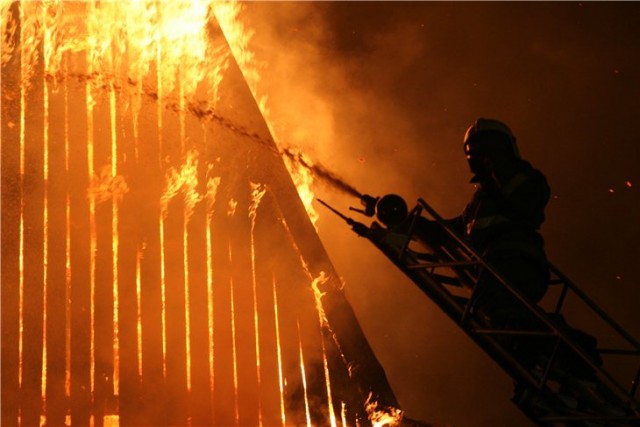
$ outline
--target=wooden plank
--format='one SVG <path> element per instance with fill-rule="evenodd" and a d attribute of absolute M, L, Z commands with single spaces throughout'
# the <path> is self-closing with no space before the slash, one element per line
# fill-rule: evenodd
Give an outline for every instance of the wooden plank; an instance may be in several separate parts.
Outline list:
<path fill-rule="evenodd" d="M 46 422 L 51 425 L 64 425 L 68 404 L 65 393 L 66 347 L 66 302 L 65 298 L 66 282 L 67 178 L 65 160 L 65 125 L 67 118 L 65 113 L 66 81 L 50 84 L 49 95 L 48 175 L 47 194 L 47 208 L 48 212 L 47 231 L 47 249 L 46 340 L 47 361 L 46 372 Z"/>
<path fill-rule="evenodd" d="M 161 426 L 167 423 L 165 399 L 165 386 L 163 368 L 161 271 L 160 222 L 160 199 L 163 180 L 159 160 L 160 156 L 159 152 L 157 100 L 143 97 L 138 126 L 144 133 L 144 138 L 139 140 L 138 152 L 139 156 L 139 208 L 138 227 L 140 235 L 139 243 L 141 252 L 140 267 L 141 283 L 142 343 L 143 365 L 142 388 L 144 417 L 150 425 Z"/>
<path fill-rule="evenodd" d="M 184 209 L 183 194 L 179 193 L 169 202 L 164 222 L 164 271 L 166 295 L 165 307 L 166 311 L 166 385 L 167 399 L 166 403 L 168 424 L 186 424 L 187 414 L 186 361 L 185 279 L 184 258 Z M 160 150 L 162 156 L 163 182 L 170 167 L 180 169 L 185 160 L 181 148 L 183 143 L 180 126 L 180 119 L 177 113 L 170 108 L 176 105 L 165 104 L 162 113 L 162 126 L 160 130 L 162 139 Z"/>
<path fill-rule="evenodd" d="M 206 200 L 201 200 L 195 207 L 187 225 L 188 237 L 187 257 L 189 262 L 188 271 L 189 306 L 190 312 L 190 366 L 191 390 L 189 399 L 190 403 L 190 417 L 194 425 L 210 425 L 212 421 L 212 412 L 209 369 L 208 303 L 207 274 L 207 254 L 206 243 L 207 233 Z M 195 190 L 202 196 L 206 191 L 206 175 L 207 169 L 204 142 L 204 134 L 199 122 L 193 117 L 187 117 L 187 137 L 199 154 L 198 163 L 198 186 Z"/>
<path fill-rule="evenodd" d="M 268 199 L 264 195 L 256 212 L 254 232 L 257 295 L 259 319 L 260 354 L 261 372 L 260 399 L 264 425 L 274 426 L 282 425 L 280 380 L 279 376 L 278 345 L 276 330 L 275 305 L 273 289 L 274 285 L 274 277 L 273 268 L 276 260 L 274 256 L 273 225 L 277 219 L 274 215 Z"/>
<path fill-rule="evenodd" d="M 25 127 L 24 131 L 25 143 L 25 170 L 23 192 L 24 220 L 24 301 L 23 366 L 21 416 L 23 426 L 39 425 L 42 406 L 41 389 L 42 380 L 44 271 L 44 202 L 45 190 L 43 173 L 44 137 L 44 64 L 39 60 L 34 66 L 34 74 L 25 97 Z M 40 56 L 42 52 L 41 44 L 38 48 Z"/>
<path fill-rule="evenodd" d="M 226 168 L 220 168 L 221 180 L 216 203 L 212 227 L 213 277 L 214 291 L 212 296 L 214 317 L 213 327 L 214 331 L 214 404 L 214 424 L 231 426 L 237 424 L 235 417 L 236 399 L 236 391 L 234 385 L 233 347 L 231 304 L 231 285 L 232 281 L 229 254 L 229 219 L 227 215 L 228 203 L 230 198 L 229 183 L 230 177 Z"/>
<path fill-rule="evenodd" d="M 114 331 L 113 311 L 114 307 L 113 292 L 115 269 L 113 261 L 113 233 L 112 229 L 113 213 L 111 201 L 107 189 L 97 193 L 99 183 L 104 183 L 108 178 L 111 154 L 111 128 L 109 98 L 108 90 L 96 87 L 93 93 L 94 104 L 93 109 L 93 160 L 92 169 L 95 173 L 92 178 L 95 208 L 95 265 L 94 300 L 90 303 L 94 305 L 94 387 L 94 411 L 96 427 L 102 427 L 105 413 L 110 412 L 109 403 L 117 392 L 114 388 Z"/>
<path fill-rule="evenodd" d="M 137 219 L 138 194 L 142 188 L 137 185 L 136 177 L 137 165 L 131 112 L 127 107 L 129 102 L 126 91 L 119 90 L 116 96 L 116 111 L 112 118 L 116 120 L 116 172 L 119 178 L 129 183 L 130 189 L 124 195 L 116 191 L 111 202 L 117 205 L 118 261 L 117 269 L 119 365 L 119 413 L 121 426 L 137 426 L 149 423 L 143 417 L 144 413 L 140 411 L 142 399 L 140 388 L 140 376 L 138 370 L 138 329 L 137 263 L 138 239 Z"/>
<path fill-rule="evenodd" d="M 232 254 L 231 267 L 234 286 L 233 291 L 236 337 L 236 350 L 238 367 L 238 399 L 240 403 L 240 425 L 258 425 L 259 393 L 259 385 L 257 380 L 254 315 L 252 283 L 252 272 L 250 246 L 250 225 L 248 216 L 249 198 L 249 183 L 240 176 L 233 188 L 233 197 L 236 203 L 235 214 L 230 218 L 231 248 Z M 247 169 L 243 161 L 231 162 L 232 169 L 239 172 Z M 239 152 L 244 153 L 241 147 Z"/>
<path fill-rule="evenodd" d="M 285 405 L 287 425 L 291 424 L 298 425 L 306 425 L 307 421 L 304 384 L 301 367 L 300 352 L 300 337 L 298 325 L 298 313 L 295 286 L 300 283 L 306 283 L 308 279 L 299 268 L 300 264 L 299 257 L 291 250 L 281 250 L 291 247 L 281 223 L 274 228 L 273 246 L 280 249 L 274 255 L 274 271 L 276 282 L 276 289 L 278 309 L 278 318 L 282 356 L 283 372 L 285 383 Z"/>
<path fill-rule="evenodd" d="M 89 204 L 87 194 L 89 183 L 87 148 L 87 125 L 86 80 L 81 80 L 69 85 L 69 116 L 75 118 L 69 121 L 69 178 L 71 234 L 70 240 L 71 290 L 71 335 L 70 339 L 71 399 L 71 422 L 75 425 L 89 425 L 91 410 L 90 369 L 91 328 L 90 309 L 90 285 L 91 281 L 90 262 L 90 240 L 91 236 Z M 73 69 L 86 70 L 86 59 L 84 53 L 70 55 L 70 63 Z"/>
<path fill-rule="evenodd" d="M 2 138 L 0 162 L 1 203 L 0 222 L 2 255 L 0 261 L 2 282 L 1 303 L 1 340 L 0 373 L 2 380 L 0 385 L 1 413 L 1 425 L 18 425 L 18 402 L 19 331 L 19 274 L 21 179 L 20 174 L 20 97 L 19 81 L 20 69 L 20 53 L 18 48 L 7 63 L 2 64 L 2 78 L 0 82 L 1 112 L 0 118 Z M 20 26 L 17 2 L 10 5 L 10 13 L 17 25 L 16 31 L 10 41 L 15 46 L 19 43 Z"/>

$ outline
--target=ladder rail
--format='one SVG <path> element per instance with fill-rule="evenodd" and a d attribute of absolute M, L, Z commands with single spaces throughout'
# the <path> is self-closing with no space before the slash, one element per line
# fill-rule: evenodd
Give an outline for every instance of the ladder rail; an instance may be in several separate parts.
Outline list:
<path fill-rule="evenodd" d="M 559 399 L 549 387 L 544 376 L 540 378 L 523 366 L 520 361 L 497 340 L 498 335 L 505 331 L 485 331 L 475 318 L 468 318 L 467 328 L 462 327 L 463 331 L 513 378 L 519 383 L 527 384 L 531 389 L 535 390 L 546 398 L 558 405 L 562 404 Z M 397 254 L 393 247 L 375 239 L 369 239 L 377 247 L 456 323 L 462 326 L 462 320 L 467 308 L 461 306 L 438 280 L 431 275 L 426 269 L 415 269 L 407 268 L 407 262 L 417 262 L 410 250 L 405 252 L 403 259 L 398 259 Z M 552 419 L 544 420 L 522 408 L 526 415 L 539 425 L 545 427 L 554 425 Z M 564 412 L 563 415 L 556 415 L 564 420 L 575 421 L 589 418 L 580 413 L 568 415 Z"/>
<path fill-rule="evenodd" d="M 418 203 L 436 222 L 451 237 L 473 257 L 493 276 L 500 282 L 502 286 L 506 289 L 547 327 L 549 328 L 585 362 L 605 379 L 624 399 L 628 399 L 629 404 L 637 407 L 639 404 L 635 397 L 638 386 L 638 380 L 632 381 L 632 387 L 629 391 L 617 380 L 578 345 L 562 330 L 538 307 L 530 302 L 515 289 L 490 265 L 460 236 L 450 226 L 446 222 L 424 199 L 420 198 Z M 550 264 L 551 271 L 564 282 L 566 287 L 575 293 L 588 307 L 632 346 L 640 350 L 640 344 L 591 299 L 570 280 L 556 267 Z M 640 376 L 640 369 L 636 377 Z"/>

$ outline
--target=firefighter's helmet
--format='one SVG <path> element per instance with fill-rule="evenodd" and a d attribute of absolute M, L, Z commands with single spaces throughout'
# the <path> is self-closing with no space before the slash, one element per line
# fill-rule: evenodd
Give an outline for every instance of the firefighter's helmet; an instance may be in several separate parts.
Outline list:
<path fill-rule="evenodd" d="M 501 151 L 511 153 L 518 158 L 520 157 L 516 143 L 516 139 L 511 130 L 507 125 L 500 121 L 494 119 L 478 118 L 467 130 L 464 137 L 464 147 L 465 153 L 468 159 L 472 157 L 476 153 L 480 154 L 483 153 L 489 154 L 494 151 Z"/>

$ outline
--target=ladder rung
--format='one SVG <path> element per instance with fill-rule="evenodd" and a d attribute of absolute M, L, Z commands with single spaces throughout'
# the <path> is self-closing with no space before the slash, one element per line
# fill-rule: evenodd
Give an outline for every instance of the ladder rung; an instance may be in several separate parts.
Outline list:
<path fill-rule="evenodd" d="M 485 335 L 511 335 L 542 336 L 553 336 L 556 334 L 552 331 L 543 331 L 521 330 L 514 330 L 492 329 L 472 329 L 469 331 L 476 334 Z"/>
<path fill-rule="evenodd" d="M 473 266 L 479 264 L 475 261 L 454 261 L 450 262 L 440 262 L 426 263 L 422 263 L 406 266 L 406 268 L 411 269 L 422 269 L 433 268 L 456 267 L 464 267 Z"/>
<path fill-rule="evenodd" d="M 461 283 L 459 279 L 455 277 L 447 276 L 434 273 L 430 273 L 431 276 L 435 279 L 442 283 L 451 285 L 460 286 L 461 286 Z"/>
<path fill-rule="evenodd" d="M 598 349 L 598 353 L 603 354 L 625 355 L 640 355 L 640 350 L 615 349 L 610 349 L 604 348 L 602 349 Z"/>

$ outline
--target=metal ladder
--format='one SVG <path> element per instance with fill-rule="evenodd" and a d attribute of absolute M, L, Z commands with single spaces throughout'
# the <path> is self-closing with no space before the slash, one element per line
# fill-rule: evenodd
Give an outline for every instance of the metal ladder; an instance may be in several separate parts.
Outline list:
<path fill-rule="evenodd" d="M 448 224 L 426 201 L 420 198 L 408 217 L 408 231 L 395 232 L 375 222 L 368 226 L 349 218 L 322 202 L 326 206 L 345 220 L 357 234 L 368 239 L 432 300 L 513 379 L 515 386 L 512 402 L 538 426 L 640 426 L 640 405 L 636 397 L 640 374 L 640 343 L 599 307 L 555 266 L 550 265 L 551 277 L 550 286 L 558 295 L 554 297 L 549 311 L 530 303 L 512 286 L 461 237 Z M 476 273 L 481 270 L 492 275 L 509 291 L 536 320 L 539 325 L 535 328 L 518 330 L 492 327 L 490 323 L 473 312 L 473 307 Z M 622 343 L 614 348 L 585 348 L 577 338 L 578 334 L 589 335 L 570 327 L 564 319 L 563 312 L 568 295 L 575 296 L 582 306 L 605 325 L 607 337 L 615 336 Z M 426 248 L 414 249 L 416 219 L 424 213 L 447 237 L 445 245 L 440 237 L 429 241 L 423 237 L 419 240 Z M 520 340 L 544 340 L 545 345 L 540 347 L 540 354 L 535 353 L 535 364 L 523 362 L 507 343 L 512 338 Z M 601 357 L 615 355 L 625 359 L 624 364 L 633 364 L 630 377 L 622 380 L 608 370 Z M 584 366 L 589 372 L 587 378 L 577 377 L 566 369 L 568 357 L 570 364 Z"/>

